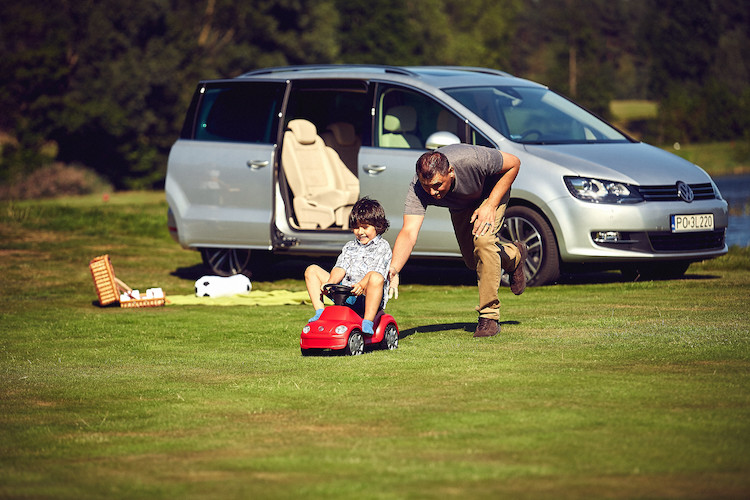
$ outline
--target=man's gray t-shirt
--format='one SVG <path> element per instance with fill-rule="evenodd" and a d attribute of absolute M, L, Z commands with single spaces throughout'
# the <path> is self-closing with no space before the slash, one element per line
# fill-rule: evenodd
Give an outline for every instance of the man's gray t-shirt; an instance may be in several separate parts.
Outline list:
<path fill-rule="evenodd" d="M 443 147 L 437 150 L 446 156 L 455 173 L 455 182 L 453 188 L 444 198 L 437 200 L 423 189 L 416 173 L 409 187 L 405 201 L 404 215 L 425 215 L 427 206 L 432 205 L 446 207 L 454 211 L 478 207 L 478 202 L 488 197 L 490 192 L 502 175 L 503 157 L 501 152 L 496 149 L 465 144 L 456 144 Z"/>

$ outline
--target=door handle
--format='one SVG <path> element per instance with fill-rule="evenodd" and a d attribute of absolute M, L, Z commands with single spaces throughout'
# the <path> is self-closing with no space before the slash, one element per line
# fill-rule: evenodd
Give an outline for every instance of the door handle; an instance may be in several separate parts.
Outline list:
<path fill-rule="evenodd" d="M 363 169 L 370 175 L 373 176 L 377 175 L 381 173 L 387 169 L 387 165 L 363 165 Z"/>
<path fill-rule="evenodd" d="M 248 160 L 247 162 L 247 166 L 251 168 L 253 170 L 257 170 L 263 167 L 265 167 L 269 165 L 269 161 L 267 160 Z"/>

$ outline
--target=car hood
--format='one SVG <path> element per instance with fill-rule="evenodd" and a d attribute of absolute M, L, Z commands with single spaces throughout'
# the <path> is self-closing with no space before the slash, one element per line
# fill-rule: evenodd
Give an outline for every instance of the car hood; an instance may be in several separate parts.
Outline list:
<path fill-rule="evenodd" d="M 675 155 L 644 143 L 611 143 L 603 144 L 525 145 L 526 155 L 531 155 L 569 170 L 565 175 L 574 175 L 599 178 L 639 185 L 660 185 L 673 184 L 680 180 L 689 183 L 701 183 L 710 182 L 710 177 L 699 167 Z"/>

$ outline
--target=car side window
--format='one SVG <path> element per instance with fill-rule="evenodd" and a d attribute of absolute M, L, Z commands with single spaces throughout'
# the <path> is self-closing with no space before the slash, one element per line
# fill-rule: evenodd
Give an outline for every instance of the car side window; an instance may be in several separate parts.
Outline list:
<path fill-rule="evenodd" d="M 200 87 L 198 92 L 202 93 L 195 115 L 194 140 L 211 141 L 257 143 L 274 143 L 277 136 L 278 118 L 284 94 L 284 84 L 274 83 L 237 83 L 233 82 Z"/>
<path fill-rule="evenodd" d="M 379 147 L 390 148 L 425 149 L 427 140 L 430 135 L 439 131 L 445 131 L 453 133 L 463 141 L 465 137 L 465 126 L 462 119 L 433 99 L 420 93 L 400 88 L 386 87 L 379 94 L 377 104 L 377 130 L 376 137 Z"/>
<path fill-rule="evenodd" d="M 484 136 L 484 135 L 472 128 L 471 128 L 470 132 L 470 136 L 471 140 L 469 142 L 470 144 L 488 147 L 492 148 L 496 148 L 497 146 Z"/>

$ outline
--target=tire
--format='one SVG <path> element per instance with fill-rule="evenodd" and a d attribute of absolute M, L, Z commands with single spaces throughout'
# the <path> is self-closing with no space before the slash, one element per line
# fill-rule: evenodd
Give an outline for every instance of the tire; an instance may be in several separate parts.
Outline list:
<path fill-rule="evenodd" d="M 200 249 L 203 262 L 211 271 L 214 274 L 220 276 L 230 276 L 242 273 L 248 269 L 251 251 L 247 249 L 205 248 Z"/>
<path fill-rule="evenodd" d="M 344 355 L 351 356 L 360 355 L 364 353 L 364 346 L 365 344 L 363 335 L 361 331 L 357 330 L 353 330 L 350 335 L 348 340 L 347 345 L 344 349 Z"/>
<path fill-rule="evenodd" d="M 381 349 L 392 350 L 398 348 L 398 343 L 399 341 L 397 327 L 391 323 L 386 326 L 384 333 L 384 336 L 379 345 Z"/>
<path fill-rule="evenodd" d="M 690 265 L 691 261 L 668 261 L 664 262 L 656 262 L 638 263 L 622 267 L 620 271 L 625 281 L 641 281 L 662 280 L 677 279 L 683 277 Z"/>
<path fill-rule="evenodd" d="M 527 259 L 524 266 L 528 286 L 541 286 L 554 283 L 560 277 L 560 270 L 559 253 L 554 233 L 548 222 L 536 210 L 523 206 L 513 206 L 506 209 L 505 218 L 499 234 L 502 241 L 511 243 L 516 240 L 526 243 L 528 250 Z"/>

